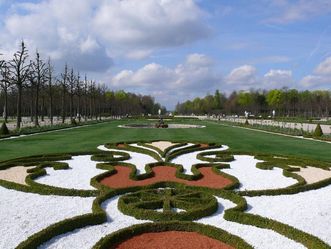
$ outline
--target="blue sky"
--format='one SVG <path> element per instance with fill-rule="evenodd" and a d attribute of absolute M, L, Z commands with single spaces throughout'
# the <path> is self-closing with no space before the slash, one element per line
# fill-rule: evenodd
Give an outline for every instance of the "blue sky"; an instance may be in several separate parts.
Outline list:
<path fill-rule="evenodd" d="M 211 93 L 218 89 L 226 93 L 236 90 L 263 89 L 280 88 L 284 86 L 300 89 L 331 89 L 331 0 L 325 0 L 153 0 L 138 1 L 134 0 L 64 0 L 18 1 L 0 0 L 0 52 L 9 60 L 22 38 L 27 42 L 32 57 L 37 48 L 45 58 L 50 56 L 59 72 L 67 61 L 70 66 L 114 90 L 122 89 L 155 96 L 156 100 L 172 109 L 177 102 Z"/>

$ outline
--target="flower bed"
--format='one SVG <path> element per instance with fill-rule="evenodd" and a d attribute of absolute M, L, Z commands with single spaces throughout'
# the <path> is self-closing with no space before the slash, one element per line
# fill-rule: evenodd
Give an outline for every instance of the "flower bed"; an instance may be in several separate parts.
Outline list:
<path fill-rule="evenodd" d="M 0 195 L 0 204 L 4 214 L 0 233 L 6 244 L 8 239 L 16 244 L 6 248 L 88 248 L 110 248 L 115 245 L 124 246 L 133 243 L 138 245 L 137 238 L 156 238 L 164 241 L 156 232 L 168 235 L 176 233 L 179 240 L 178 245 L 188 240 L 184 237 L 190 234 L 190 241 L 207 236 L 204 245 L 216 243 L 221 248 L 315 248 L 320 249 L 329 248 L 330 222 L 329 202 L 331 178 L 327 174 L 312 181 L 307 180 L 306 171 L 328 173 L 331 163 L 311 161 L 286 156 L 234 154 L 225 145 L 172 141 L 132 141 L 99 146 L 100 152 L 72 153 L 64 155 L 46 155 L 15 159 L 0 163 L 0 186 L 0 190 L 9 193 Z M 1 174 L 22 165 L 26 180 L 18 182 L 11 178 L 1 178 Z M 17 218 L 17 223 L 11 231 L 18 230 L 17 236 L 5 237 L 8 224 L 14 223 Z M 16 213 L 24 215 L 27 208 L 26 224 L 16 217 Z M 24 203 L 19 211 L 19 202 L 23 202 L 24 195 L 29 204 Z M 302 220 L 310 215 L 314 218 L 303 224 Z M 35 221 L 40 223 L 34 230 L 30 227 Z M 47 213 L 44 208 L 53 210 Z M 11 211 L 11 204 L 16 207 Z M 309 204 L 313 209 L 306 208 Z"/>

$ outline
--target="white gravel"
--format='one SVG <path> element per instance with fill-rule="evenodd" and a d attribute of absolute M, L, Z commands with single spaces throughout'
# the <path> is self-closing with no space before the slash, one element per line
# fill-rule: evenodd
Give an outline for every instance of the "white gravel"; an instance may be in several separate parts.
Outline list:
<path fill-rule="evenodd" d="M 208 163 L 208 162 L 197 159 L 197 155 L 202 152 L 214 152 L 227 150 L 230 147 L 223 145 L 222 144 L 222 148 L 215 149 L 208 149 L 200 151 L 193 152 L 178 156 L 179 157 L 174 158 L 171 162 L 177 164 L 182 165 L 184 169 L 184 173 L 187 174 L 191 175 L 193 174 L 191 170 L 192 169 L 192 165 L 202 163 Z"/>
<path fill-rule="evenodd" d="M 134 144 L 128 144 L 131 146 L 137 147 L 139 148 L 146 149 L 153 152 L 157 153 L 160 157 L 164 159 L 165 158 L 161 156 L 157 150 L 152 149 L 148 147 L 146 147 L 139 145 L 136 143 Z M 178 150 L 181 150 L 191 146 L 195 144 L 191 143 L 188 143 L 188 144 L 174 148 L 169 151 L 170 152 Z M 166 141 L 162 141 L 160 142 L 164 142 Z"/>
<path fill-rule="evenodd" d="M 151 148 L 140 145 L 139 146 L 136 142 L 135 144 L 128 144 L 131 146 L 147 150 L 155 153 L 161 158 L 163 158 L 158 151 Z"/>
<path fill-rule="evenodd" d="M 236 205 L 231 202 L 221 198 L 216 197 L 218 201 L 219 205 L 218 211 L 214 215 L 202 218 L 196 222 L 214 226 L 222 229 L 227 231 L 232 234 L 240 237 L 256 249 L 277 249 L 281 248 L 292 249 L 301 249 L 306 247 L 277 233 L 271 230 L 258 228 L 254 226 L 246 225 L 233 222 L 227 221 L 223 218 L 224 210 L 231 208 Z"/>
<path fill-rule="evenodd" d="M 39 177 L 35 180 L 36 182 L 48 185 L 65 188 L 72 189 L 91 190 L 96 189 L 90 185 L 90 179 L 106 171 L 96 168 L 97 161 L 92 161 L 90 155 L 85 155 L 83 156 L 74 156 L 71 160 L 61 161 L 59 162 L 64 162 L 69 164 L 70 169 L 62 170 L 55 170 L 52 168 L 46 168 L 47 175 Z"/>
<path fill-rule="evenodd" d="M 230 169 L 222 169 L 222 172 L 232 175 L 238 178 L 241 185 L 240 190 L 260 190 L 269 189 L 284 188 L 297 183 L 297 180 L 282 175 L 283 170 L 279 168 L 275 168 L 271 170 L 264 170 L 256 168 L 256 164 L 261 161 L 254 158 L 254 156 L 238 155 L 234 155 L 235 161 L 230 162 Z"/>
<path fill-rule="evenodd" d="M 108 216 L 108 221 L 100 225 L 90 226 L 80 229 L 76 229 L 75 231 L 56 237 L 44 244 L 37 248 L 42 249 L 62 249 L 66 248 L 77 249 L 89 249 L 95 244 L 103 237 L 116 231 L 120 229 L 128 227 L 135 224 L 145 223 L 151 221 L 143 220 L 138 220 L 133 217 L 125 215 L 117 209 L 117 205 L 119 197 L 115 197 L 108 200 L 102 204 L 103 209 L 107 212 Z"/>
<path fill-rule="evenodd" d="M 128 151 L 124 151 L 130 155 L 130 159 L 125 161 L 127 163 L 129 163 L 135 165 L 137 170 L 137 174 L 139 174 L 146 173 L 145 166 L 147 164 L 157 162 L 154 158 L 148 155 L 140 153 Z M 99 150 L 108 151 L 112 151 L 116 152 L 117 151 L 122 151 L 123 153 L 123 150 L 109 149 L 102 145 L 97 147 Z"/>
<path fill-rule="evenodd" d="M 29 236 L 54 223 L 75 216 L 91 212 L 93 198 L 50 196 L 42 196 L 37 194 L 25 193 L 0 187 L 0 216 L 1 220 L 0 233 L 0 248 L 14 248 Z M 331 244 L 331 185 L 321 189 L 288 196 L 267 196 L 246 198 L 248 203 L 252 208 L 248 212 L 264 216 L 288 224 L 318 237 Z M 69 248 L 86 249 L 90 248 L 103 237 L 117 230 L 136 224 L 151 222 L 144 220 L 138 220 L 133 217 L 122 214 L 117 208 L 118 196 L 104 202 L 101 207 L 108 213 L 108 221 L 100 225 L 90 226 L 56 237 L 39 247 L 57 249 Z M 234 207 L 232 202 L 218 197 L 219 209 L 214 215 L 200 219 L 196 222 L 210 225 L 221 228 L 242 238 L 257 249 L 274 249 L 278 248 L 295 249 L 305 248 L 300 244 L 271 230 L 259 228 L 227 221 L 223 218 L 224 210 Z M 276 168 L 272 170 L 262 170 L 255 167 L 258 161 L 252 156 L 236 155 L 234 161 L 229 163 L 231 168 L 221 170 L 238 178 L 242 185 L 239 190 L 256 190 L 280 188 L 286 187 L 296 183 L 295 179 L 282 176 L 282 169 Z M 71 169 L 55 171 L 47 167 L 47 175 L 37 179 L 36 182 L 59 187 L 81 189 L 94 189 L 90 184 L 90 179 L 104 171 L 96 168 L 96 162 L 91 161 L 91 156 L 75 156 L 72 160 L 62 161 L 68 163 Z M 207 163 L 196 158 L 202 151 L 198 151 L 176 157 L 172 162 L 183 166 L 187 174 L 191 173 L 192 164 Z M 146 164 L 156 162 L 154 158 L 144 154 L 126 151 L 132 157 L 124 162 L 135 164 L 139 172 L 144 173 Z M 97 148 L 104 151 L 124 151 L 113 149 L 107 149 L 104 145 Z M 228 146 L 217 149 L 207 149 L 203 151 L 217 151 L 227 150 Z"/>
<path fill-rule="evenodd" d="M 0 231 L 0 248 L 4 248 L 9 249 L 14 248 L 21 242 L 27 239 L 28 237 L 50 225 L 65 219 L 91 212 L 92 203 L 94 198 L 69 197 L 55 196 L 47 196 L 21 192 L 0 187 L 0 195 L 1 199 L 0 206 L 0 218 L 1 222 Z"/>
<path fill-rule="evenodd" d="M 331 245 L 331 185 L 320 189 L 300 193 L 293 195 L 270 196 L 252 197 L 246 197 L 247 202 L 251 207 L 249 213 L 257 214 L 266 217 L 288 224 L 310 234 L 314 235 Z"/>

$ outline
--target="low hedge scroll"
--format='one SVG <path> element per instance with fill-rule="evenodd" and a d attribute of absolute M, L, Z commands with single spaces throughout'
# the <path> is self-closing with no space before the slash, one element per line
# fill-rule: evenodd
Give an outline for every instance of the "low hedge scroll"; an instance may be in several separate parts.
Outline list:
<path fill-rule="evenodd" d="M 155 221 L 187 220 L 195 220 L 212 214 L 217 211 L 218 206 L 216 198 L 206 193 L 196 191 L 181 189 L 165 188 L 167 189 L 156 189 L 140 191 L 122 196 L 119 200 L 118 205 L 119 210 L 128 215 L 133 216 L 138 219 L 147 219 Z M 175 208 L 183 210 L 179 212 L 175 212 Z"/>

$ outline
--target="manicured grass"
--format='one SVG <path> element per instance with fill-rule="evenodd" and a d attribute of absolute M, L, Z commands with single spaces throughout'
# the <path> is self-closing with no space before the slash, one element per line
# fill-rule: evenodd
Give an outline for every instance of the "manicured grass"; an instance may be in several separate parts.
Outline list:
<path fill-rule="evenodd" d="M 321 160 L 331 162 L 331 144 L 305 140 L 264 133 L 232 127 L 223 126 L 213 122 L 188 120 L 180 122 L 184 123 L 206 125 L 206 128 L 192 129 L 138 129 L 118 128 L 118 124 L 131 123 L 140 123 L 146 121 L 136 120 L 125 120 L 121 121 L 114 121 L 88 126 L 80 127 L 76 129 L 65 130 L 8 140 L 0 141 L 0 159 L 1 161 L 19 157 L 42 154 L 83 151 L 96 151 L 98 145 L 112 142 L 127 141 L 162 140 L 181 141 L 192 141 L 216 142 L 228 145 L 233 151 L 237 151 L 255 153 L 270 153 L 280 155 L 290 155 Z M 174 122 L 179 123 L 179 121 Z"/>

